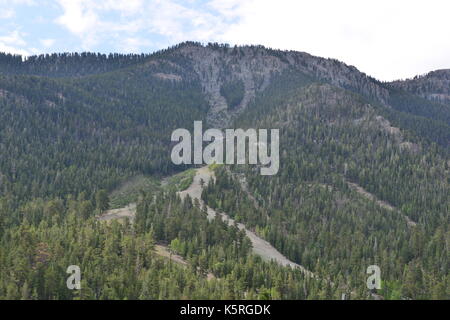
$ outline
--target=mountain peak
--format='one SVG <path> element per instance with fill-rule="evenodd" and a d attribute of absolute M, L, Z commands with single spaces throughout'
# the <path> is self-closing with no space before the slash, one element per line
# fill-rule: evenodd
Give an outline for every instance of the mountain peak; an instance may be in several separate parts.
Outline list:
<path fill-rule="evenodd" d="M 421 76 L 417 76 L 412 79 L 394 81 L 394 82 L 389 83 L 394 87 L 420 96 L 429 100 L 436 101 L 441 103 L 450 104 L 450 69 L 441 69 L 433 71 Z"/>

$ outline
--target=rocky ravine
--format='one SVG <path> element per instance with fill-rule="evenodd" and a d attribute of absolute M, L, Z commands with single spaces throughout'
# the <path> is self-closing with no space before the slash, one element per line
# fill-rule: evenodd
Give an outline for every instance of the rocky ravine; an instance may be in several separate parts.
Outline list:
<path fill-rule="evenodd" d="M 198 76 L 211 107 L 207 115 L 207 124 L 211 127 L 224 128 L 231 123 L 232 119 L 245 109 L 254 98 L 257 93 L 267 89 L 274 75 L 288 69 L 295 70 L 328 82 L 339 87 L 354 90 L 364 95 L 377 100 L 386 105 L 389 98 L 389 92 L 376 80 L 359 71 L 355 68 L 333 59 L 327 59 L 313 56 L 304 52 L 270 50 L 261 46 L 244 46 L 232 48 L 228 47 L 215 48 L 193 43 L 182 43 L 172 54 L 188 58 L 192 63 L 193 69 Z M 240 104 L 233 110 L 228 107 L 224 97 L 220 93 L 220 89 L 223 84 L 233 80 L 241 80 L 244 84 L 244 97 Z"/>
<path fill-rule="evenodd" d="M 268 242 L 258 236 L 253 232 L 247 229 L 243 223 L 237 223 L 237 225 L 240 230 L 244 230 L 247 236 L 250 240 L 252 244 L 254 253 L 262 257 L 264 260 L 269 261 L 273 260 L 279 264 L 285 266 L 289 266 L 293 268 L 299 268 L 306 276 L 314 277 L 313 273 L 302 266 L 289 260 Z M 191 185 L 186 190 L 179 192 L 180 197 L 184 199 L 188 194 L 193 200 L 197 199 L 202 207 L 204 204 L 201 195 L 202 191 L 201 180 L 203 180 L 206 186 L 210 180 L 215 178 L 213 172 L 206 166 L 196 170 L 196 174 Z M 217 215 L 221 216 L 224 221 L 231 225 L 235 224 L 234 220 L 224 213 L 220 213 L 208 206 L 206 206 L 207 210 L 208 219 L 213 219 Z"/>
<path fill-rule="evenodd" d="M 245 231 L 252 244 L 254 253 L 260 256 L 265 260 L 268 261 L 272 260 L 283 266 L 288 266 L 294 268 L 298 268 L 306 275 L 310 277 L 316 277 L 313 273 L 302 266 L 288 259 L 283 255 L 267 241 L 261 238 L 253 232 L 247 229 L 245 225 L 241 223 L 237 223 L 238 228 Z M 203 208 L 204 202 L 201 198 L 202 190 L 201 181 L 202 179 L 206 186 L 211 179 L 215 179 L 214 174 L 207 166 L 197 169 L 192 183 L 187 189 L 178 193 L 183 200 L 188 194 L 193 200 L 197 199 Z M 99 220 L 106 221 L 116 219 L 128 218 L 133 221 L 136 211 L 136 204 L 133 203 L 123 208 L 109 210 L 98 217 Z M 208 206 L 206 206 L 208 219 L 212 220 L 218 215 L 229 225 L 234 225 L 236 222 L 225 213 L 220 213 Z"/>
<path fill-rule="evenodd" d="M 396 88 L 401 89 L 420 96 L 426 99 L 443 103 L 450 105 L 450 69 L 443 69 L 430 72 L 427 75 L 417 76 L 412 79 L 402 80 L 390 82 L 390 85 Z"/>

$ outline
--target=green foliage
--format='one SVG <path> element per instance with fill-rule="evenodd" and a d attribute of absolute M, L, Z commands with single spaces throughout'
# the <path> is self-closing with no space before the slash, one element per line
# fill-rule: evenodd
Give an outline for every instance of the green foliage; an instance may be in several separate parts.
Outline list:
<path fill-rule="evenodd" d="M 111 190 L 130 177 L 138 175 L 165 175 L 180 169 L 170 162 L 170 137 L 173 130 L 180 127 L 191 128 L 194 121 L 204 117 L 208 108 L 199 85 L 191 71 L 181 71 L 184 81 L 176 82 L 159 79 L 153 75 L 158 72 L 181 72 L 166 63 L 144 67 L 133 67 L 99 75 L 69 79 L 54 79 L 26 76 L 0 76 L 0 123 L 0 149 L 2 156 L 0 160 L 0 170 L 4 176 L 0 189 L 0 194 L 12 193 L 20 199 L 38 197 L 75 195 L 83 191 L 91 193 L 101 188 Z"/>
<path fill-rule="evenodd" d="M 233 109 L 237 107 L 241 102 L 244 97 L 245 92 L 245 88 L 244 84 L 242 80 L 238 80 L 234 81 L 230 81 L 222 85 L 220 89 L 220 93 L 226 100 L 227 104 L 230 109 Z"/>
<path fill-rule="evenodd" d="M 71 200 L 65 201 L 59 211 L 26 218 L 18 225 L 10 227 L 0 238 L 0 267 L 2 271 L 0 279 L 0 299 L 197 299 L 253 299 L 257 297 L 267 299 L 295 299 L 318 298 L 320 291 L 320 282 L 307 280 L 298 270 L 286 269 L 275 264 L 264 262 L 259 258 L 250 254 L 251 246 L 245 233 L 219 220 L 208 221 L 201 209 L 192 206 L 189 198 L 183 202 L 176 197 L 174 193 L 153 195 L 144 193 L 139 205 L 135 225 L 114 220 L 110 223 L 101 222 L 94 218 L 86 219 L 79 215 L 80 201 Z M 167 243 L 190 263 L 187 267 L 172 263 L 154 253 L 155 241 Z M 66 289 L 67 270 L 69 265 L 78 265 L 81 269 L 82 282 L 80 291 Z M 54 204 L 42 202 L 29 204 L 27 212 L 38 211 Z M 212 273 L 214 278 L 206 278 L 207 273 Z"/>
<path fill-rule="evenodd" d="M 102 189 L 102 190 L 97 191 L 95 197 L 96 208 L 101 212 L 102 212 L 108 209 L 110 200 L 107 192 L 105 192 L 107 191 Z"/>
<path fill-rule="evenodd" d="M 263 261 L 252 253 L 251 244 L 244 232 L 217 219 L 208 220 L 204 209 L 188 197 L 182 202 L 174 193 L 191 185 L 194 174 L 187 166 L 175 167 L 170 160 L 171 132 L 177 128 L 192 129 L 193 120 L 204 120 L 209 109 L 199 77 L 188 56 L 176 53 L 180 49 L 201 44 L 189 42 L 149 55 L 56 54 L 29 58 L 0 54 L 0 299 L 340 299 L 342 293 L 352 292 L 351 298 L 371 298 L 365 285 L 367 265 L 378 264 L 382 271 L 382 289 L 377 293 L 388 299 L 449 299 L 449 174 L 448 143 L 450 139 L 448 107 L 364 78 L 389 91 L 388 106 L 383 106 L 375 89 L 363 87 L 369 82 L 348 84 L 352 92 L 337 87 L 336 80 L 322 75 L 320 82 L 312 76 L 327 66 L 340 66 L 340 62 L 299 55 L 289 58 L 288 53 L 252 45 L 248 52 L 271 55 L 287 65 L 293 59 L 297 65 L 273 76 L 270 85 L 258 94 L 235 120 L 235 128 L 280 128 L 280 172 L 274 177 L 260 176 L 256 167 L 212 165 L 218 179 L 208 186 L 202 196 L 209 206 L 222 210 L 267 240 L 286 256 L 313 271 L 320 279 L 305 278 L 301 272 Z M 95 217 L 99 211 L 137 201 L 136 221 L 101 223 Z M 242 80 L 228 81 L 220 89 L 230 108 L 236 108 L 242 101 L 245 89 Z M 66 267 L 72 264 L 81 265 L 83 277 L 82 291 L 70 291 L 65 287 Z M 155 242 L 168 246 L 187 261 L 187 266 L 168 263 L 152 250 Z M 244 51 L 212 42 L 207 49 L 227 53 L 237 60 Z M 357 184 L 373 197 L 391 205 L 393 210 L 356 192 L 348 183 Z M 222 67 L 221 79 L 233 79 L 232 68 Z M 165 180 L 160 189 L 156 180 L 186 170 Z M 317 63 L 309 69 L 309 58 Z"/>
<path fill-rule="evenodd" d="M 85 52 L 83 53 L 58 53 L 35 56 L 30 56 L 25 59 L 19 55 L 0 53 L 0 69 L 2 74 L 16 74 L 35 75 L 51 77 L 66 77 L 81 76 L 93 74 L 103 73 L 134 65 L 145 62 L 151 55 L 139 54 L 102 54 Z"/>
<path fill-rule="evenodd" d="M 150 192 L 148 191 L 155 191 L 159 189 L 159 182 L 156 178 L 148 176 L 140 175 L 133 177 L 123 183 L 117 188 L 111 192 L 110 197 L 111 198 L 110 205 L 111 208 L 118 208 L 123 207 L 131 203 L 137 202 L 140 195 L 142 191 Z"/>
<path fill-rule="evenodd" d="M 397 125 L 403 128 L 411 131 L 422 137 L 435 142 L 447 149 L 450 148 L 450 116 L 449 107 L 439 103 L 430 101 L 420 97 L 405 93 L 400 90 L 391 89 L 389 103 L 394 109 L 387 108 L 382 111 L 383 115 L 392 121 Z"/>
<path fill-rule="evenodd" d="M 216 169 L 217 183 L 211 183 L 202 196 L 209 206 L 225 211 L 237 220 L 256 231 L 290 259 L 319 274 L 325 274 L 341 286 L 357 289 L 360 294 L 365 293 L 365 269 L 372 264 L 379 265 L 386 285 L 385 298 L 404 298 L 423 299 L 438 296 L 448 298 L 448 251 L 444 244 L 449 235 L 448 215 L 450 211 L 447 155 L 413 134 L 401 136 L 388 132 L 376 115 L 377 108 L 369 106 L 361 96 L 323 84 L 314 84 L 296 88 L 282 81 L 292 81 L 291 76 L 279 77 L 276 84 L 258 97 L 253 105 L 237 120 L 236 127 L 270 128 L 280 123 L 280 171 L 276 176 L 264 177 L 252 166 L 231 166 L 231 174 L 224 168 Z M 394 206 L 394 210 L 390 210 L 362 196 L 349 187 L 348 182 L 356 183 L 376 197 Z M 418 145 L 417 150 L 402 147 L 401 143 L 412 137 Z M 239 181 L 244 176 L 248 184 L 248 191 L 244 190 Z M 418 223 L 415 227 L 407 224 L 405 216 Z M 447 288 L 447 294 L 442 296 L 443 288 Z"/>
<path fill-rule="evenodd" d="M 167 190 L 174 191 L 181 191 L 187 189 L 191 184 L 195 175 L 195 171 L 194 169 L 190 169 L 174 175 L 166 178 L 163 180 L 162 187 Z"/>

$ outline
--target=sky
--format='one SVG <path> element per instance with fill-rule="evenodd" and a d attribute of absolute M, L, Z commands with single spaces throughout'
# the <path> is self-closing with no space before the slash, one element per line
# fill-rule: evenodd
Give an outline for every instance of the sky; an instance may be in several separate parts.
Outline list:
<path fill-rule="evenodd" d="M 378 79 L 385 81 L 408 78 L 434 70 L 450 68 L 450 0 L 379 0 L 375 1 L 357 0 L 316 0 L 312 1 L 294 0 L 69 0 L 0 0 L 0 52 L 21 54 L 25 56 L 44 53 L 92 51 L 96 52 L 149 53 L 187 40 L 205 43 L 212 42 L 227 43 L 231 45 L 260 44 L 272 48 L 307 52 L 314 55 L 341 60 Z"/>

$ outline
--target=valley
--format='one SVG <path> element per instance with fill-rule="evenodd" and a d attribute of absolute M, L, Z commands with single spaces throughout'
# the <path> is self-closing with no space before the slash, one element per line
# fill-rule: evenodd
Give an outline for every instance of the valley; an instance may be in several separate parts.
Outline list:
<path fill-rule="evenodd" d="M 149 54 L 63 53 L 26 57 L 0 53 L 0 288 L 0 299 L 339 299 L 344 295 L 352 299 L 448 299 L 450 281 L 449 176 L 450 135 L 449 70 L 436 70 L 412 79 L 382 82 L 336 59 L 318 57 L 304 52 L 278 50 L 256 45 L 232 46 L 215 43 L 205 44 L 189 41 Z M 205 130 L 229 128 L 279 130 L 279 161 L 274 175 L 261 175 L 259 164 L 195 165 L 172 162 L 172 133 L 181 127 L 192 133 L 198 120 Z M 68 264 L 81 267 L 83 291 L 68 291 L 64 281 Z M 367 287 L 367 266 L 379 266 L 383 288 L 374 290 Z"/>
<path fill-rule="evenodd" d="M 289 260 L 284 256 L 269 243 L 255 234 L 255 233 L 247 229 L 244 224 L 236 222 L 225 213 L 223 212 L 219 212 L 206 205 L 207 217 L 211 220 L 218 216 L 229 225 L 237 225 L 238 228 L 245 231 L 246 236 L 250 239 L 254 253 L 260 256 L 265 260 L 270 261 L 274 261 L 281 265 L 299 269 L 308 276 L 313 277 L 312 273 L 301 266 Z M 214 174 L 208 166 L 206 166 L 196 170 L 196 174 L 193 179 L 192 183 L 187 190 L 179 192 L 179 194 L 182 199 L 189 195 L 192 200 L 197 200 L 202 208 L 205 204 L 201 198 L 203 188 L 202 184 L 207 186 L 210 180 L 214 179 Z"/>
<path fill-rule="evenodd" d="M 195 174 L 193 178 L 192 182 L 186 190 L 179 191 L 178 194 L 183 200 L 188 195 L 194 201 L 198 201 L 201 208 L 205 206 L 207 211 L 207 219 L 212 220 L 217 216 L 219 217 L 230 226 L 235 225 L 241 230 L 245 231 L 246 236 L 250 239 L 254 253 L 260 256 L 267 261 L 274 261 L 282 266 L 294 268 L 298 268 L 309 277 L 314 277 L 314 275 L 303 267 L 291 261 L 284 256 L 269 243 L 255 234 L 255 233 L 247 229 L 243 223 L 237 223 L 224 212 L 218 212 L 206 205 L 201 198 L 201 194 L 204 186 L 207 186 L 210 180 L 214 178 L 214 174 L 208 166 L 204 166 L 195 170 Z M 97 218 L 101 221 L 108 221 L 114 219 L 123 219 L 128 218 L 132 221 L 135 217 L 136 211 L 136 204 L 132 203 L 122 208 L 108 210 Z M 158 246 L 156 250 L 160 253 L 166 252 L 163 246 Z M 181 261 L 180 258 L 176 258 L 177 262 Z M 185 265 L 187 262 L 180 262 Z"/>

